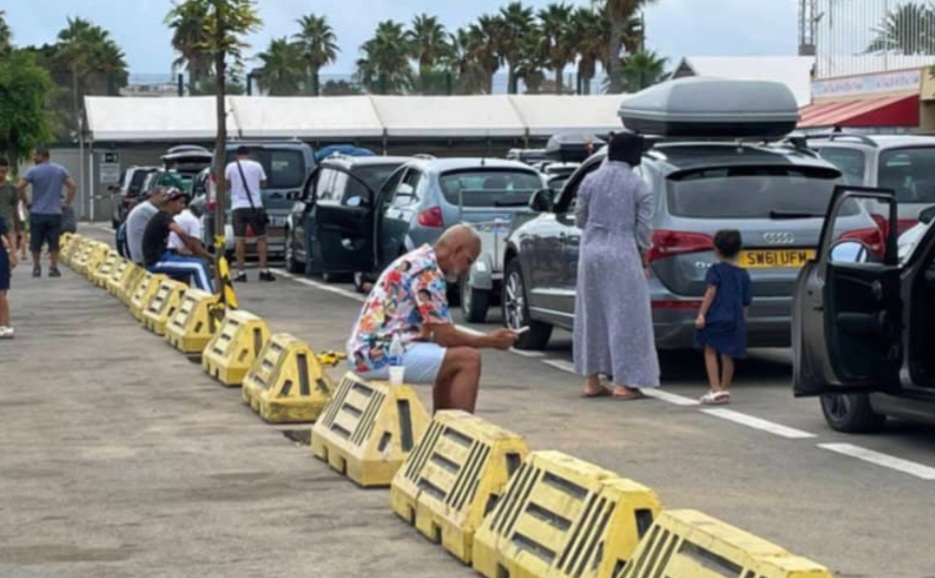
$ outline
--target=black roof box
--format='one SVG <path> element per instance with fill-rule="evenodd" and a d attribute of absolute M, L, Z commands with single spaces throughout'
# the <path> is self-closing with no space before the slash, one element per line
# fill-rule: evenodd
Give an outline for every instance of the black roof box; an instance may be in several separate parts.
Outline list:
<path fill-rule="evenodd" d="M 623 102 L 618 113 L 626 128 L 637 133 L 667 137 L 715 138 L 779 138 L 793 131 L 799 120 L 797 101 L 789 88 L 782 83 L 756 80 L 735 80 L 705 77 L 690 77 L 670 81 L 645 89 Z"/>
<path fill-rule="evenodd" d="M 546 144 L 545 153 L 548 158 L 562 162 L 583 162 L 592 154 L 598 150 L 605 144 L 604 140 L 594 135 L 586 133 L 566 132 L 553 135 Z"/>

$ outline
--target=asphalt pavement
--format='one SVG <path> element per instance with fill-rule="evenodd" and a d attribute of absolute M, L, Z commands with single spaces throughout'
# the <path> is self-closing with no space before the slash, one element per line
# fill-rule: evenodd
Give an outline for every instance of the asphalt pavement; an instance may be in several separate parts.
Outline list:
<path fill-rule="evenodd" d="M 419 536 L 390 512 L 387 491 L 359 489 L 310 456 L 309 449 L 284 435 L 289 428 L 265 425 L 241 402 L 239 390 L 224 389 L 156 337 L 140 328 L 119 302 L 66 269 L 63 279 L 32 280 L 26 267 L 15 272 L 11 297 L 18 338 L 0 346 L 0 576 L 255 576 L 314 571 L 317 576 L 474 576 L 473 572 Z M 664 384 L 655 399 L 633 402 L 580 399 L 581 380 L 570 373 L 570 337 L 559 333 L 543 354 L 486 352 L 478 414 L 525 436 L 533 449 L 557 449 L 596 463 L 652 487 L 667 508 L 696 508 L 829 566 L 839 576 L 932 577 L 929 543 L 935 479 L 935 439 L 932 429 L 898 422 L 878 436 L 846 436 L 827 429 L 816 401 L 792 399 L 788 351 L 757 351 L 739 367 L 732 406 L 706 409 L 694 402 L 706 390 L 703 366 L 697 354 L 663 355 Z M 241 307 L 266 318 L 274 332 L 291 332 L 320 349 L 341 349 L 363 299 L 348 285 L 326 285 L 317 279 L 283 277 L 275 284 L 257 284 L 254 273 L 249 283 L 237 286 Z M 80 232 L 105 241 L 113 238 L 103 229 L 87 224 Z M 489 324 L 467 328 L 483 331 L 496 327 L 497 314 Z M 418 388 L 428 405 L 428 388 Z"/>

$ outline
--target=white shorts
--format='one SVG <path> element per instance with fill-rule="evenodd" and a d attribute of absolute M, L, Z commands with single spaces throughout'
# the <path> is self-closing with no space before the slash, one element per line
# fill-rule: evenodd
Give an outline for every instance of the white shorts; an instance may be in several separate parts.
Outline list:
<path fill-rule="evenodd" d="M 420 342 L 410 344 L 403 356 L 403 364 L 405 368 L 404 383 L 415 384 L 435 384 L 445 357 L 447 349 L 433 343 L 424 343 Z M 383 380 L 389 380 L 389 365 L 379 369 L 364 373 L 357 373 L 362 379 Z M 353 359 L 353 355 L 349 355 L 349 359 Z"/>

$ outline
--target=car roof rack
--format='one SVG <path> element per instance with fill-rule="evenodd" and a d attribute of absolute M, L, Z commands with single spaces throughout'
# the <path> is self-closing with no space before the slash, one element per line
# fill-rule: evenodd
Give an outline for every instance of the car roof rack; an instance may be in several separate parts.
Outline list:
<path fill-rule="evenodd" d="M 413 155 L 413 158 L 427 160 L 435 160 L 438 158 L 433 155 L 422 153 L 418 153 Z"/>
<path fill-rule="evenodd" d="M 862 134 L 833 132 L 825 135 L 820 135 L 810 136 L 809 138 L 827 139 L 831 141 L 846 139 L 852 139 L 858 141 L 862 144 L 875 148 L 879 147 L 878 143 L 872 139 Z"/>

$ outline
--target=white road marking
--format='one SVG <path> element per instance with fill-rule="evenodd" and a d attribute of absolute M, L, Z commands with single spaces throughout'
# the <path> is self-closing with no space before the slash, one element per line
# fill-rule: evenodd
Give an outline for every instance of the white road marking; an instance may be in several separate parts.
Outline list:
<path fill-rule="evenodd" d="M 339 295 L 361 302 L 366 300 L 365 296 L 359 294 L 348 290 L 296 276 L 282 269 L 275 269 L 271 270 L 277 275 L 290 279 L 298 283 L 306 285 L 324 291 Z"/>
<path fill-rule="evenodd" d="M 540 358 L 545 357 L 545 354 L 539 351 L 535 351 L 519 350 L 512 347 L 509 351 L 514 354 L 529 358 Z"/>
<path fill-rule="evenodd" d="M 826 444 L 818 444 L 818 447 L 824 449 L 901 472 L 926 480 L 935 480 L 935 468 L 885 454 L 847 443 L 830 443 Z"/>
<path fill-rule="evenodd" d="M 789 439 L 804 439 L 817 437 L 816 435 L 800 430 L 781 425 L 770 421 L 748 415 L 728 409 L 716 408 L 700 410 L 704 413 L 717 417 L 742 425 L 763 431 Z"/>
<path fill-rule="evenodd" d="M 541 362 L 554 368 L 567 373 L 576 374 L 574 366 L 569 362 L 562 360 L 547 359 Z"/>
<path fill-rule="evenodd" d="M 694 399 L 660 390 L 655 388 L 645 388 L 640 391 L 647 396 L 679 406 L 686 407 L 698 406 L 701 403 Z"/>

